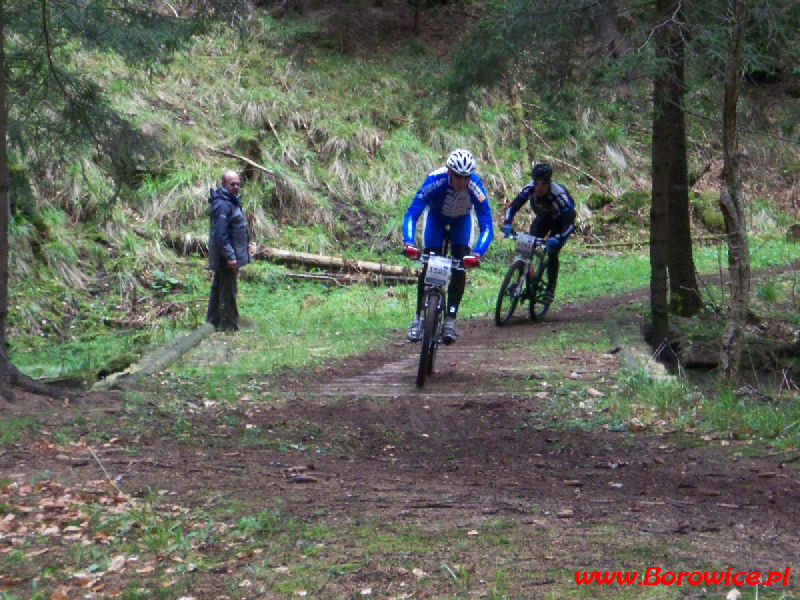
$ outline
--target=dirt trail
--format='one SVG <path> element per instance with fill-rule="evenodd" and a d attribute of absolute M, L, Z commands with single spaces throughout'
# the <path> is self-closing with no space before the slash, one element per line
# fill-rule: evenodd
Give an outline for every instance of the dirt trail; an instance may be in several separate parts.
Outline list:
<path fill-rule="evenodd" d="M 172 423 L 154 421 L 152 431 L 97 451 L 97 459 L 122 476 L 119 484 L 126 493 L 143 496 L 150 490 L 168 490 L 175 504 L 207 507 L 222 499 L 238 503 L 252 513 L 276 504 L 296 519 L 351 525 L 375 521 L 393 527 L 405 523 L 433 532 L 473 531 L 499 519 L 507 525 L 515 584 L 531 587 L 512 597 L 545 598 L 547 585 L 563 585 L 547 573 L 564 569 L 643 568 L 643 556 L 668 569 L 695 570 L 728 564 L 740 569 L 782 570 L 797 564 L 800 548 L 795 526 L 800 518 L 800 476 L 796 452 L 778 452 L 757 443 L 625 429 L 587 431 L 568 422 L 589 417 L 580 411 L 552 412 L 562 403 L 591 405 L 598 394 L 611 394 L 620 366 L 603 321 L 618 304 L 635 300 L 636 294 L 582 305 L 558 305 L 544 323 L 533 325 L 522 319 L 503 329 L 488 319 L 461 319 L 457 344 L 441 348 L 436 371 L 421 390 L 414 386 L 418 346 L 399 339 L 383 350 L 310 370 L 283 374 L 257 382 L 271 393 L 267 403 L 254 396 L 236 407 L 190 405 L 191 434 L 178 441 Z M 0 454 L 0 473 L 6 476 L 47 471 L 66 484 L 82 480 L 95 461 L 30 447 Z M 120 395 L 97 395 L 48 419 L 50 429 L 79 412 L 119 410 Z M 495 568 L 479 546 L 462 552 L 461 560 L 474 566 L 476 576 L 491 579 Z M 560 351 L 545 350 L 548 339 L 576 336 L 598 340 L 602 351 L 586 350 L 587 344 Z M 363 584 L 355 575 L 339 578 L 317 597 L 351 597 Z M 364 552 L 348 535 L 336 542 L 342 556 Z M 452 597 L 452 589 L 428 587 L 418 597 Z M 390 589 L 399 576 L 386 573 L 373 589 Z M 223 589 L 224 577 L 208 589 Z"/>
<path fill-rule="evenodd" d="M 456 522 L 473 525 L 497 513 L 529 526 L 553 526 L 569 537 L 589 524 L 615 526 L 635 537 L 656 536 L 665 543 L 692 546 L 682 560 L 706 565 L 709 559 L 783 569 L 800 555 L 800 546 L 791 526 L 799 516 L 800 486 L 795 452 L 781 453 L 747 442 L 686 435 L 625 431 L 590 432 L 555 426 L 541 413 L 546 400 L 559 393 L 591 403 L 590 389 L 608 394 L 620 367 L 615 353 L 578 350 L 557 354 L 538 349 L 547 337 L 565 335 L 577 325 L 588 326 L 587 334 L 597 339 L 607 336 L 603 322 L 615 305 L 636 299 L 631 295 L 588 305 L 567 305 L 556 309 L 543 324 L 531 325 L 522 319 L 501 330 L 488 319 L 461 321 L 459 342 L 440 350 L 436 372 L 421 390 L 414 387 L 418 346 L 400 341 L 382 353 L 367 355 L 327 369 L 313 385 L 303 376 L 282 381 L 285 395 L 291 398 L 283 408 L 268 412 L 267 423 L 291 414 L 346 442 L 336 457 L 306 454 L 319 475 L 320 484 L 299 489 L 278 486 L 282 495 L 296 505 L 324 506 L 330 514 L 358 514 L 393 519 L 425 519 L 434 527 Z M 587 540 L 572 540 L 572 552 L 585 552 Z M 558 383 L 570 381 L 570 391 L 559 390 Z"/>

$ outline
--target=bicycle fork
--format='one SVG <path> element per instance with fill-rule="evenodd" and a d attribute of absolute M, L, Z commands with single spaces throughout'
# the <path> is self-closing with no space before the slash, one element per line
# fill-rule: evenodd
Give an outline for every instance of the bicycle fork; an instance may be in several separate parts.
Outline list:
<path fill-rule="evenodd" d="M 424 313 L 425 314 L 432 310 L 435 314 L 435 320 L 434 343 L 439 344 L 441 341 L 441 326 L 444 301 L 444 295 L 443 291 L 436 289 L 431 289 L 426 292 L 425 298 Z"/>

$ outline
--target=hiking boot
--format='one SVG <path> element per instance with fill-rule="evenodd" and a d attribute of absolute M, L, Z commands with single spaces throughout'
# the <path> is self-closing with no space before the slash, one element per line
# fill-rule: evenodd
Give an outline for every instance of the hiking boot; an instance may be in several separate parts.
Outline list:
<path fill-rule="evenodd" d="M 455 317 L 451 317 L 447 316 L 449 317 L 445 317 L 442 328 L 442 339 L 445 344 L 449 344 L 453 342 L 457 339 L 457 335 L 455 329 Z"/>
<path fill-rule="evenodd" d="M 408 340 L 412 342 L 419 342 L 422 336 L 422 320 L 418 317 L 413 320 L 409 326 L 407 336 Z"/>

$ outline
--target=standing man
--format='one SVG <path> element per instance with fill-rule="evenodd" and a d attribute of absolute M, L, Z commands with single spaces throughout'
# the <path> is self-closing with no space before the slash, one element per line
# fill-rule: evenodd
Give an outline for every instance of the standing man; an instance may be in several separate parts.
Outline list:
<path fill-rule="evenodd" d="M 222 331 L 237 331 L 239 327 L 239 318 L 236 300 L 238 289 L 237 283 L 238 269 L 250 263 L 248 226 L 246 218 L 241 206 L 239 193 L 241 184 L 239 175 L 234 171 L 226 171 L 222 177 L 220 188 L 210 191 L 209 204 L 210 223 L 209 244 L 209 269 L 214 272 L 209 301 L 206 321 Z"/>
<path fill-rule="evenodd" d="M 554 298 L 559 269 L 559 252 L 573 231 L 576 216 L 575 203 L 566 188 L 552 181 L 553 170 L 549 164 L 540 163 L 533 166 L 531 176 L 532 180 L 523 187 L 506 211 L 502 230 L 506 238 L 512 233 L 512 224 L 515 214 L 529 200 L 535 216 L 530 228 L 530 235 L 543 238 L 547 236 L 546 247 L 549 257 L 546 292 L 543 304 L 545 309 L 551 304 Z"/>
<path fill-rule="evenodd" d="M 417 220 L 425 212 L 423 231 L 423 251 L 441 255 L 445 233 L 449 229 L 451 252 L 453 258 L 461 259 L 471 253 L 478 258 L 485 253 L 493 237 L 492 217 L 486 192 L 482 181 L 476 173 L 477 164 L 473 155 L 468 150 L 458 149 L 451 153 L 444 166 L 429 174 L 415 195 L 405 215 L 403 224 L 404 254 L 413 259 L 419 258 L 419 250 L 414 246 Z M 456 340 L 455 322 L 459 305 L 465 289 L 466 273 L 462 270 L 454 270 L 448 288 L 446 313 L 442 329 L 442 337 L 446 345 Z M 408 339 L 416 343 L 422 336 L 422 322 L 420 316 L 423 301 L 425 272 L 425 267 L 419 275 L 415 318 L 408 329 Z M 480 232 L 476 241 L 474 240 L 472 212 L 476 213 Z"/>

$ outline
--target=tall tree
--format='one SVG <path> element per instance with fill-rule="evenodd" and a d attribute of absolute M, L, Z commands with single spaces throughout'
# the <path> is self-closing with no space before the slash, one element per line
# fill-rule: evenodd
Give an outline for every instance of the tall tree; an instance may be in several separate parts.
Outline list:
<path fill-rule="evenodd" d="M 747 0 L 736 0 L 730 18 L 730 44 L 725 71 L 723 113 L 723 180 L 720 192 L 720 205 L 724 219 L 728 243 L 728 259 L 731 282 L 731 296 L 727 326 L 723 334 L 720 354 L 722 375 L 730 381 L 738 376 L 741 355 L 745 342 L 744 331 L 748 310 L 750 291 L 750 262 L 745 210 L 738 156 L 737 109 L 740 82 L 742 77 L 742 52 L 747 16 Z"/>
<path fill-rule="evenodd" d="M 10 216 L 9 181 L 6 137 L 7 123 L 4 39 L 5 21 L 4 2 L 0 0 L 0 389 L 4 389 L 10 380 L 12 366 L 9 361 L 7 354 L 6 328 L 8 309 L 9 244 L 8 235 Z"/>
<path fill-rule="evenodd" d="M 653 120 L 651 177 L 652 193 L 651 216 L 651 285 L 652 345 L 658 353 L 667 348 L 670 309 L 685 315 L 695 314 L 701 305 L 693 258 L 689 216 L 686 117 L 684 104 L 685 94 L 685 47 L 682 32 L 684 17 L 681 0 L 658 0 L 657 9 L 660 19 L 654 30 L 656 68 L 653 87 Z M 667 282 L 669 287 L 669 303 L 667 297 Z"/>
<path fill-rule="evenodd" d="M 7 399 L 12 399 L 13 395 L 10 386 L 19 386 L 33 392 L 59 395 L 56 390 L 49 390 L 44 386 L 22 375 L 9 360 L 7 350 L 6 328 L 8 315 L 9 246 L 8 231 L 10 220 L 10 182 L 8 164 L 7 143 L 8 117 L 6 63 L 4 47 L 6 27 L 4 1 L 0 0 L 0 394 Z"/>

